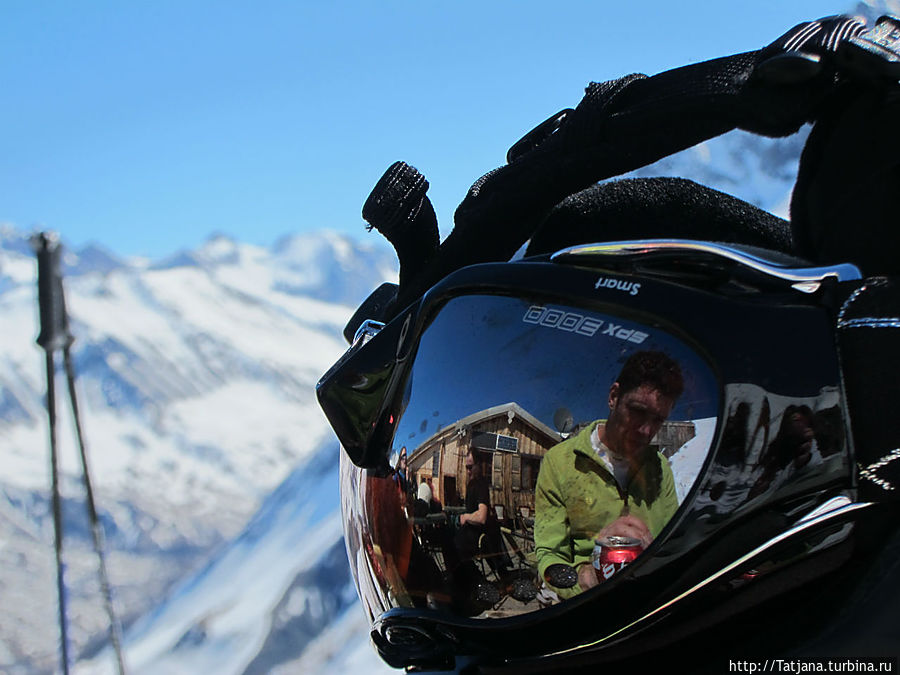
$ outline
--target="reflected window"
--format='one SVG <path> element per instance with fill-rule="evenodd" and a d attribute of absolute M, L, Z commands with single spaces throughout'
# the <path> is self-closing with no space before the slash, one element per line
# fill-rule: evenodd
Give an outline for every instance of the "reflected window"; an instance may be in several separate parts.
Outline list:
<path fill-rule="evenodd" d="M 538 474 L 541 458 L 529 455 L 524 455 L 520 458 L 521 464 L 521 472 L 519 489 L 530 492 L 534 492 Z"/>

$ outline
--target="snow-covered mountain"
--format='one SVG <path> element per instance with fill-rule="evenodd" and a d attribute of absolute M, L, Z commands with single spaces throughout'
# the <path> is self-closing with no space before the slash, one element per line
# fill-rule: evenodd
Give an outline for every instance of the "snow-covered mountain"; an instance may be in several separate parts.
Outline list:
<path fill-rule="evenodd" d="M 314 383 L 346 347 L 340 333 L 355 304 L 376 284 L 396 276 L 394 252 L 373 237 L 368 245 L 328 232 L 284 238 L 268 250 L 215 236 L 198 250 L 179 254 L 158 264 L 120 260 L 96 246 L 64 256 L 65 286 L 75 339 L 73 353 L 93 479 L 107 539 L 109 572 L 126 623 L 152 610 L 172 586 L 236 536 L 275 489 L 309 462 L 319 461 L 318 451 L 330 436 L 314 398 Z M 0 452 L 4 468 L 0 481 L 0 605 L 0 672 L 39 672 L 54 669 L 58 659 L 53 528 L 48 505 L 50 479 L 43 355 L 37 346 L 35 261 L 26 235 L 6 225 L 0 232 L 0 311 L 4 329 L 0 338 Z M 66 523 L 66 556 L 74 653 L 84 653 L 103 633 L 107 621 L 97 591 L 95 559 L 92 552 L 70 416 L 63 396 L 58 407 Z M 336 492 L 330 511 L 331 534 L 326 551 L 338 543 L 336 484 L 323 481 L 322 490 Z"/>

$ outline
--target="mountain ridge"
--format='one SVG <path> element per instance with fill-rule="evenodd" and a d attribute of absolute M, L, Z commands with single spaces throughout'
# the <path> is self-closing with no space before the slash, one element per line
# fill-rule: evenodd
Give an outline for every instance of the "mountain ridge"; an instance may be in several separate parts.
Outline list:
<path fill-rule="evenodd" d="M 329 232 L 284 239 L 276 252 L 212 236 L 186 266 L 155 267 L 142 261 L 132 263 L 97 254 L 98 247 L 64 252 L 64 283 L 74 339 L 72 351 L 95 492 L 108 543 L 108 566 L 126 624 L 144 613 L 179 579 L 237 534 L 270 493 L 330 435 L 314 398 L 314 384 L 326 366 L 346 349 L 340 332 L 360 294 L 359 289 L 397 276 L 391 249 Z M 7 470 L 0 480 L 0 534 L 8 544 L 0 552 L 7 582 L 0 585 L 0 601 L 9 609 L 0 619 L 0 669 L 9 672 L 45 672 L 53 667 L 55 656 L 55 588 L 47 458 L 44 362 L 37 344 L 35 266 L 28 235 L 5 225 L 0 232 L 0 306 L 6 320 L 0 361 L 0 443 Z M 103 633 L 105 616 L 98 596 L 72 428 L 65 400 L 58 407 L 72 643 L 76 654 Z M 336 260 L 342 260 L 347 281 L 329 276 Z M 290 294 L 277 286 L 291 280 Z M 333 284 L 327 294 L 316 284 Z"/>

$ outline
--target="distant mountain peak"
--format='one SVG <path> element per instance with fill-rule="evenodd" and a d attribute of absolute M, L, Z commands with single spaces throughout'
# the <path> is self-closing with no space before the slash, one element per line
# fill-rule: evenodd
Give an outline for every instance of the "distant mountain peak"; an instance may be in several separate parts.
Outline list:
<path fill-rule="evenodd" d="M 34 233 L 26 233 L 9 223 L 0 223 L 0 252 L 7 252 L 30 256 L 33 255 L 33 249 L 30 242 L 31 237 Z"/>
<path fill-rule="evenodd" d="M 886 14 L 891 14 L 895 16 L 900 16 L 900 0 L 863 0 L 857 3 L 855 13 L 864 15 L 868 18 L 873 19 Z"/>
<path fill-rule="evenodd" d="M 64 250 L 63 261 L 65 266 L 63 273 L 69 275 L 75 275 L 93 272 L 105 273 L 128 266 L 128 264 L 104 247 L 95 243 L 91 243 L 75 251 Z"/>
<path fill-rule="evenodd" d="M 214 233 L 205 241 L 197 251 L 198 258 L 202 260 L 208 265 L 216 265 L 239 264 L 241 257 L 240 246 L 234 238 L 224 233 Z"/>

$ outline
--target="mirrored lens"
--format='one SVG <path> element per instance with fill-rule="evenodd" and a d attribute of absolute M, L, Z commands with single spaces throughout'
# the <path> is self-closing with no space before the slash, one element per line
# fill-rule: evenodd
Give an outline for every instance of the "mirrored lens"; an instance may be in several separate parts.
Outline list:
<path fill-rule="evenodd" d="M 342 471 L 348 547 L 362 595 L 372 618 L 392 607 L 433 607 L 465 616 L 500 617 L 534 611 L 575 596 L 610 579 L 652 545 L 687 495 L 707 456 L 716 427 L 719 386 L 711 370 L 696 350 L 660 326 L 619 315 L 500 296 L 465 296 L 449 300 L 422 334 L 396 408 L 389 470 L 363 470 L 345 460 Z"/>

